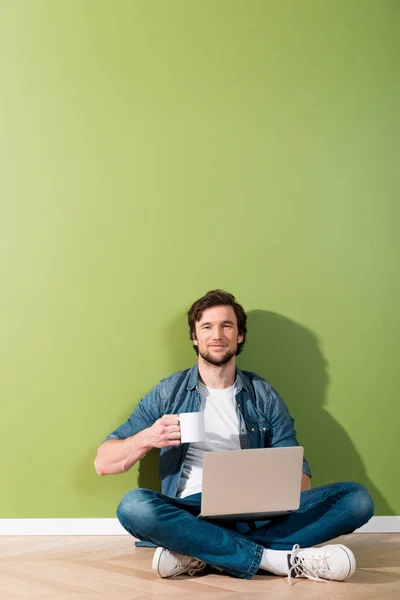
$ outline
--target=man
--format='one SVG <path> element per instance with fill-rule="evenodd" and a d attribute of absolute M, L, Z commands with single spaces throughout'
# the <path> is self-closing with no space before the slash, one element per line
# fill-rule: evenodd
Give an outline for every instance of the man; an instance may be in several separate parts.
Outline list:
<path fill-rule="evenodd" d="M 127 421 L 111 434 L 99 448 L 95 462 L 96 472 L 101 475 L 125 473 L 152 448 L 160 448 L 159 472 L 162 483 L 162 494 L 146 489 L 135 489 L 125 494 L 116 512 L 122 525 L 131 535 L 156 548 L 152 568 L 161 578 L 187 573 L 191 575 L 211 567 L 240 578 L 249 579 L 260 569 L 279 575 L 304 577 L 319 581 L 348 579 L 355 571 L 355 558 L 350 549 L 340 544 L 312 547 L 341 535 L 350 533 L 368 521 L 373 514 L 373 502 L 366 488 L 354 482 L 337 483 L 311 489 L 311 474 L 307 461 L 303 462 L 302 487 L 300 508 L 292 513 L 261 522 L 211 522 L 197 518 L 200 512 L 202 480 L 202 459 L 205 451 L 290 446 L 298 445 L 292 419 L 284 402 L 270 384 L 256 374 L 242 371 L 236 366 L 236 356 L 242 351 L 246 338 L 246 314 L 232 294 L 219 290 L 212 290 L 193 304 L 188 312 L 190 336 L 199 360 L 194 367 L 174 374 L 164 379 L 143 398 Z M 200 411 L 204 411 L 206 439 L 203 443 L 180 444 L 179 413 Z"/>

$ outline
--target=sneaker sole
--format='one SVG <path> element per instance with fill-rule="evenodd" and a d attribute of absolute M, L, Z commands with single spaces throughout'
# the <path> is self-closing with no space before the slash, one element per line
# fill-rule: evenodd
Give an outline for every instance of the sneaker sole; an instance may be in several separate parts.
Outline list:
<path fill-rule="evenodd" d="M 155 552 L 153 557 L 152 566 L 152 570 L 161 577 L 162 577 L 159 571 L 159 565 L 162 553 L 163 553 L 164 549 L 163 547 L 158 547 Z"/>
<path fill-rule="evenodd" d="M 349 562 L 349 571 L 344 580 L 352 576 L 354 573 L 356 569 L 356 563 L 354 555 L 350 550 L 350 554 L 348 548 L 340 544 L 339 545 L 339 546 L 345 553 L 348 558 Z"/>

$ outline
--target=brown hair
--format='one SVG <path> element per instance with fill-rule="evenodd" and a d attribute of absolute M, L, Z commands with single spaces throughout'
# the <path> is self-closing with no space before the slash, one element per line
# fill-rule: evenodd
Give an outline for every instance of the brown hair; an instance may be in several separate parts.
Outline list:
<path fill-rule="evenodd" d="M 217 306 L 231 306 L 234 310 L 237 319 L 238 331 L 240 335 L 243 335 L 243 341 L 238 344 L 236 355 L 239 355 L 242 350 L 246 340 L 247 326 L 246 328 L 247 316 L 242 306 L 235 301 L 235 297 L 231 293 L 219 289 L 208 291 L 203 297 L 202 297 L 193 303 L 187 314 L 188 316 L 189 333 L 191 341 L 196 338 L 195 324 L 200 320 L 204 311 L 209 308 Z M 194 349 L 198 355 L 198 348 L 194 344 Z"/>

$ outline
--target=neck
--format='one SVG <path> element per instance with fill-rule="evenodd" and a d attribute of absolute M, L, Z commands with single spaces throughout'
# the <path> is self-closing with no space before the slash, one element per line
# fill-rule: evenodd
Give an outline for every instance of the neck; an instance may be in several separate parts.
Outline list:
<path fill-rule="evenodd" d="M 202 382 L 208 387 L 215 389 L 222 389 L 230 387 L 234 384 L 236 377 L 236 365 L 235 356 L 226 364 L 222 366 L 216 366 L 209 363 L 199 356 L 198 361 L 198 366 L 199 376 Z"/>

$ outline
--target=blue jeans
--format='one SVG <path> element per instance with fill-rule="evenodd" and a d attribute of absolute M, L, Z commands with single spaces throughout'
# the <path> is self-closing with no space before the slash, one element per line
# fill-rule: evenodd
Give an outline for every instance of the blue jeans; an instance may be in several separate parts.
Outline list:
<path fill-rule="evenodd" d="M 134 489 L 124 496 L 117 510 L 117 516 L 122 526 L 133 536 L 182 554 L 195 557 L 226 572 L 230 575 L 246 579 L 253 577 L 258 570 L 264 548 L 290 551 L 295 543 L 303 547 L 309 547 L 352 532 L 363 525 L 372 517 L 374 508 L 373 501 L 367 489 L 358 483 L 344 482 L 326 485 L 302 492 L 299 510 L 292 513 L 265 521 L 249 522 L 223 522 L 204 520 L 198 517 L 201 505 L 201 494 L 195 494 L 183 499 L 169 497 L 148 489 Z"/>

